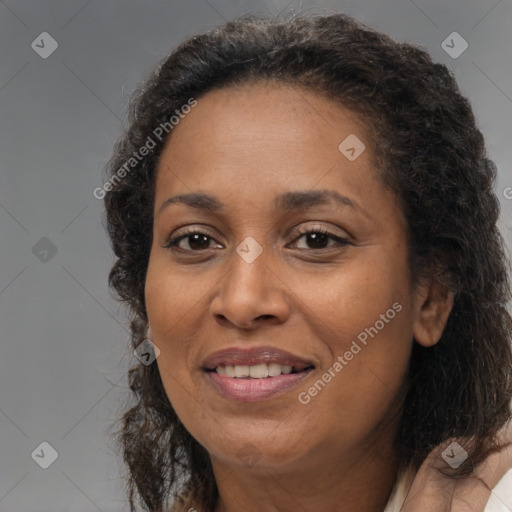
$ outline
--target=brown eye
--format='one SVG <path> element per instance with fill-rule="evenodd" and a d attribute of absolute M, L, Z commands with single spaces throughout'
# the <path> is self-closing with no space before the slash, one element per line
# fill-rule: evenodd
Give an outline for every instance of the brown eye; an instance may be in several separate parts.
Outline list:
<path fill-rule="evenodd" d="M 301 236 L 306 238 L 305 239 L 310 248 L 319 249 L 325 248 L 328 244 L 330 238 L 327 234 L 321 233 L 312 232 Z"/>
<path fill-rule="evenodd" d="M 210 248 L 210 242 L 214 239 L 204 233 L 197 231 L 191 231 L 181 235 L 168 241 L 165 247 L 171 249 L 175 247 L 181 250 L 186 251 L 199 251 L 204 250 Z M 184 247 L 182 243 L 183 241 L 187 241 L 188 247 Z"/>
<path fill-rule="evenodd" d="M 344 239 L 322 229 L 317 228 L 302 232 L 300 236 L 296 240 L 304 239 L 306 241 L 307 247 L 302 247 L 306 249 L 321 250 L 330 247 L 334 245 L 342 246 L 349 244 L 348 240 Z M 329 244 L 329 240 L 334 240 L 334 244 L 333 243 Z"/>

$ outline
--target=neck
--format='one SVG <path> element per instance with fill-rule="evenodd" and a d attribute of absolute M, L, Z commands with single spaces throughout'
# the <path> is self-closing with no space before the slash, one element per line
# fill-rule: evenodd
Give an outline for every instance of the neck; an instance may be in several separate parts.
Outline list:
<path fill-rule="evenodd" d="M 390 441 L 385 448 L 373 446 L 343 454 L 342 460 L 329 459 L 329 446 L 324 450 L 320 449 L 315 460 L 310 457 L 294 462 L 293 469 L 285 467 L 278 470 L 268 467 L 233 467 L 212 458 L 213 469 L 219 492 L 219 497 L 215 512 L 233 512 L 243 510 L 251 512 L 291 512 L 317 510 L 325 512 L 382 512 L 385 508 L 396 479 L 398 462 Z"/>

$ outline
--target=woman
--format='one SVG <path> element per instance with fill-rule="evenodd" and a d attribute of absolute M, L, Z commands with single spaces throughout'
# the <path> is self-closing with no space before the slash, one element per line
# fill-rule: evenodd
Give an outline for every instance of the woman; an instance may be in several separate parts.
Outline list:
<path fill-rule="evenodd" d="M 132 511 L 137 496 L 145 510 L 249 511 L 308 511 L 483 510 L 491 489 L 511 465 L 507 447 L 512 391 L 511 319 L 506 307 L 511 296 L 503 244 L 496 225 L 500 205 L 492 190 L 496 172 L 470 108 L 445 65 L 435 64 L 422 49 L 394 41 L 342 14 L 277 20 L 248 17 L 184 41 L 146 82 L 132 103 L 129 128 L 117 144 L 104 189 L 108 231 L 117 259 L 109 275 L 111 286 L 130 307 L 132 343 L 142 362 L 129 371 L 130 386 L 138 401 L 124 416 L 119 439 L 129 471 L 129 498 Z"/>

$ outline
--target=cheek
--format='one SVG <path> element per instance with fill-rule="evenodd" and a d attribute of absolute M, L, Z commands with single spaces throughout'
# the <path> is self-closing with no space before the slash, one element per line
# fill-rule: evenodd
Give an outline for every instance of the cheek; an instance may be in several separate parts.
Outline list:
<path fill-rule="evenodd" d="M 360 260 L 340 271 L 332 274 L 330 279 L 319 283 L 316 279 L 316 287 L 307 281 L 303 288 L 303 301 L 308 303 L 312 312 L 308 321 L 315 324 L 314 330 L 330 354 L 322 370 L 328 384 L 324 387 L 320 382 L 310 394 L 318 396 L 318 407 L 331 407 L 336 403 L 341 408 L 350 410 L 353 420 L 368 424 L 384 413 L 404 382 L 412 346 L 412 320 L 408 296 L 408 275 L 399 255 L 373 262 Z"/>
<path fill-rule="evenodd" d="M 368 253 L 352 259 L 345 264 L 322 276 L 312 275 L 297 283 L 295 292 L 308 307 L 303 309 L 304 312 L 308 311 L 311 318 L 315 316 L 319 319 L 318 323 L 330 328 L 333 340 L 339 339 L 340 348 L 376 323 L 379 331 L 389 333 L 394 330 L 393 337 L 404 330 L 410 321 L 406 308 L 410 300 L 409 285 L 405 259 L 402 254 L 388 254 L 384 251 L 368 251 Z"/>
<path fill-rule="evenodd" d="M 165 323 L 171 326 L 177 323 L 180 318 L 187 312 L 191 310 L 195 302 L 197 302 L 197 287 L 193 285 L 189 276 L 188 281 L 183 278 L 176 272 L 172 272 L 172 267 L 162 256 L 150 258 L 146 277 L 145 292 L 146 306 L 151 324 L 156 326 L 161 323 Z"/>
<path fill-rule="evenodd" d="M 168 257 L 157 249 L 150 259 L 146 276 L 145 294 L 147 314 L 153 333 L 153 340 L 160 350 L 160 354 L 156 361 L 165 391 L 172 405 L 189 431 L 195 432 L 196 427 L 194 421 L 207 425 L 212 418 L 204 412 L 209 408 L 203 406 L 203 393 L 201 393 L 201 371 L 196 364 L 202 354 L 197 340 L 206 339 L 207 331 L 211 325 L 208 318 L 209 305 L 212 297 L 208 292 L 218 282 L 221 275 L 211 271 L 200 272 L 189 267 L 180 268 L 170 263 Z"/>
<path fill-rule="evenodd" d="M 201 306 L 199 302 L 202 294 L 198 292 L 197 288 L 181 281 L 166 267 L 165 263 L 150 259 L 146 277 L 145 294 L 146 308 L 153 335 L 153 342 L 161 349 L 157 362 L 164 385 L 168 394 L 174 395 L 173 390 L 182 385 L 190 388 L 190 376 L 190 370 L 187 363 L 191 346 L 187 339 L 191 339 L 190 327 L 198 324 L 197 314 Z"/>
<path fill-rule="evenodd" d="M 215 276 L 208 272 L 193 271 L 190 267 L 181 268 L 169 261 L 169 257 L 158 248 L 150 258 L 146 277 L 145 292 L 146 307 L 152 330 L 157 339 L 164 340 L 167 344 L 167 350 L 179 350 L 188 345 L 186 341 L 191 335 L 194 329 L 199 329 L 202 324 L 202 316 L 206 311 L 208 296 L 208 292 L 215 283 Z M 174 339 L 183 341 L 183 343 L 168 343 Z"/>

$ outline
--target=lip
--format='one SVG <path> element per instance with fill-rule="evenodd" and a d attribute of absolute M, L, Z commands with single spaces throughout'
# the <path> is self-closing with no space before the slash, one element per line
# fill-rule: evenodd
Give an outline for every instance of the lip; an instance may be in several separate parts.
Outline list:
<path fill-rule="evenodd" d="M 311 368 L 299 373 L 283 374 L 279 376 L 260 379 L 242 378 L 233 378 L 220 375 L 216 371 L 204 372 L 208 382 L 223 396 L 230 399 L 242 402 L 256 402 L 271 398 L 290 390 L 295 387 L 315 369 Z"/>
<path fill-rule="evenodd" d="M 215 352 L 205 358 L 202 364 L 203 370 L 214 370 L 217 366 L 236 365 L 246 365 L 250 366 L 264 363 L 266 364 L 275 363 L 284 366 L 292 366 L 294 371 L 301 371 L 310 366 L 315 366 L 312 361 L 293 354 L 286 351 L 269 346 L 262 346 L 258 347 L 233 347 Z"/>
<path fill-rule="evenodd" d="M 291 389 L 295 387 L 314 370 L 315 366 L 312 361 L 271 346 L 249 347 L 234 347 L 214 352 L 205 359 L 202 366 L 203 371 L 208 383 L 218 392 L 225 397 L 234 400 L 245 402 L 254 402 L 268 399 Z M 214 369 L 218 366 L 255 365 L 264 363 L 268 364 L 273 363 L 292 367 L 292 373 L 260 379 L 230 377 L 218 374 Z"/>

